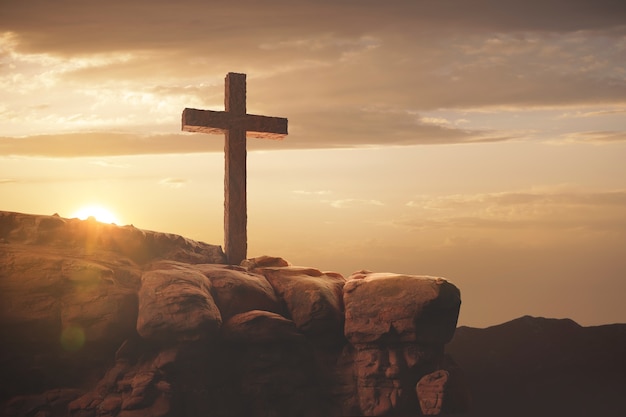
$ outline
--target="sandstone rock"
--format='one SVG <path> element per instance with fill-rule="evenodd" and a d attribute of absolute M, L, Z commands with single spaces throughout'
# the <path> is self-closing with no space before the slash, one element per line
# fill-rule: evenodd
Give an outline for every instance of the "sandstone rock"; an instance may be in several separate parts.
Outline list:
<path fill-rule="evenodd" d="M 354 354 L 354 373 L 359 406 L 362 414 L 368 416 L 375 416 L 401 413 L 402 414 L 410 413 L 419 407 L 414 388 L 419 377 L 435 363 L 439 362 L 441 355 L 440 349 L 421 347 L 413 342 L 405 342 L 405 343 L 357 345 Z"/>
<path fill-rule="evenodd" d="M 56 336 L 60 335 L 61 319 L 61 297 L 66 291 L 66 281 L 62 274 L 63 258 L 56 256 L 33 256 L 32 252 L 17 250 L 4 246 L 0 252 L 0 314 L 0 321 L 3 327 L 15 327 L 18 332 L 21 327 L 32 326 L 32 331 L 27 331 L 24 337 L 28 337 L 33 341 L 48 342 Z"/>
<path fill-rule="evenodd" d="M 72 289 L 61 300 L 62 305 L 61 314 L 61 323 L 62 327 L 61 340 L 64 344 L 66 332 L 74 328 L 84 333 L 85 343 L 103 343 L 112 339 L 120 341 L 132 334 L 135 326 L 137 310 L 137 295 L 134 289 L 115 284 L 115 271 L 102 265 L 77 261 L 65 261 L 62 267 L 67 286 Z M 80 346 L 66 346 L 67 349 L 80 348 Z"/>
<path fill-rule="evenodd" d="M 274 290 L 264 276 L 252 273 L 237 267 L 217 265 L 202 265 L 192 267 L 203 273 L 211 283 L 211 291 L 224 321 L 235 315 L 253 310 L 261 310 L 278 313 L 282 312 L 281 306 Z"/>
<path fill-rule="evenodd" d="M 130 386 L 131 390 L 128 396 L 124 398 L 121 404 L 121 408 L 124 410 L 132 410 L 145 407 L 153 403 L 157 393 L 156 394 L 155 380 L 157 377 L 155 371 L 144 371 L 136 374 L 131 378 L 129 382 L 122 381 L 120 384 Z"/>
<path fill-rule="evenodd" d="M 118 414 L 121 408 L 122 404 L 122 396 L 119 394 L 113 394 L 107 396 L 100 404 L 98 408 L 97 412 L 99 416 L 114 416 Z"/>
<path fill-rule="evenodd" d="M 164 417 L 171 416 L 177 414 L 172 414 L 171 401 L 169 397 L 162 395 L 158 395 L 152 403 L 148 406 L 144 408 L 135 410 L 123 410 L 115 417 Z"/>
<path fill-rule="evenodd" d="M 226 343 L 234 342 L 252 344 L 260 344 L 269 343 L 271 344 L 282 343 L 286 341 L 301 341 L 303 336 L 296 328 L 294 322 L 283 317 L 277 314 L 266 311 L 255 310 L 239 314 L 232 317 L 222 326 L 222 338 Z"/>
<path fill-rule="evenodd" d="M 33 395 L 19 396 L 14 398 L 6 404 L 5 408 L 0 410 L 2 416 L 7 417 L 36 416 L 50 416 L 64 412 L 67 408 L 67 404 L 83 393 L 80 389 L 66 389 L 53 389 L 40 394 Z"/>
<path fill-rule="evenodd" d="M 343 297 L 345 308 L 345 335 L 352 344 L 371 343 L 387 339 L 391 341 L 413 341 L 426 344 L 441 345 L 448 342 L 454 334 L 461 302 L 459 289 L 444 279 L 422 276 L 403 275 L 390 273 L 373 273 L 366 272 L 352 274 L 343 288 Z"/>
<path fill-rule="evenodd" d="M 0 381 L 1 396 L 19 392 L 32 394 L 57 387 L 68 386 L 68 382 L 87 379 L 102 366 L 106 366 L 120 343 L 135 332 L 137 309 L 137 297 L 133 277 L 139 278 L 139 271 L 127 266 L 120 266 L 113 260 L 89 261 L 67 256 L 51 250 L 30 250 L 26 247 L 2 244 L 0 248 L 0 337 L 3 342 L 0 348 L 0 365 L 6 377 Z"/>
<path fill-rule="evenodd" d="M 142 275 L 142 283 L 139 293 L 139 309 L 137 321 L 137 331 L 144 339 L 166 342 L 203 339 L 215 336 L 218 332 L 222 322 L 221 315 L 210 293 L 210 281 L 197 270 L 188 269 L 186 270 L 166 270 L 148 271 Z"/>
<path fill-rule="evenodd" d="M 355 273 L 347 283 L 341 275 L 291 265 L 283 259 L 264 256 L 243 261 L 241 266 L 223 266 L 221 249 L 177 236 L 54 216 L 35 216 L 0 212 L 0 398 L 0 415 L 20 417 L 135 417 L 158 416 L 273 417 L 291 415 L 307 417 L 351 415 L 415 415 L 421 412 L 415 385 L 422 377 L 442 367 L 443 347 L 455 325 L 460 300 L 457 288 L 441 279 L 391 274 Z M 444 411 L 450 398 L 450 383 L 442 406 Z M 68 391 L 50 389 L 69 386 Z"/>
<path fill-rule="evenodd" d="M 70 403 L 68 408 L 70 416 L 109 416 L 114 417 L 125 416 L 129 417 L 158 416 L 164 416 L 171 412 L 172 388 L 172 381 L 178 370 L 178 347 L 167 347 L 161 350 L 144 346 L 143 355 L 135 360 L 131 360 L 127 357 L 116 361 L 114 365 L 90 391 Z"/>
<path fill-rule="evenodd" d="M 143 230 L 130 226 L 119 226 L 101 223 L 94 220 L 64 219 L 57 216 L 36 216 L 11 212 L 0 212 L 0 242 L 15 244 L 54 246 L 87 257 L 102 253 L 113 252 L 137 263 L 144 263 L 157 259 L 167 259 L 193 263 L 226 263 L 225 256 L 219 246 L 198 242 L 176 235 Z"/>
<path fill-rule="evenodd" d="M 422 377 L 416 386 L 416 392 L 419 399 L 420 407 L 424 415 L 439 415 L 441 412 L 444 398 L 444 394 L 449 375 L 447 371 L 443 370 L 439 370 Z"/>
<path fill-rule="evenodd" d="M 14 326 L 20 325 L 33 326 L 45 331 L 33 332 L 29 337 L 42 337 L 52 331 L 55 339 L 61 336 L 61 331 L 71 326 L 79 327 L 84 334 L 85 342 L 100 342 L 105 339 L 126 337 L 134 326 L 137 302 L 136 293 L 131 286 L 118 282 L 115 269 L 98 263 L 45 254 L 36 256 L 23 250 L 6 250 L 0 251 L 0 274 L 3 278 L 0 282 L 0 322 Z M 132 274 L 137 272 L 125 270 L 124 274 Z"/>
<path fill-rule="evenodd" d="M 306 339 L 297 329 L 292 321 L 273 313 L 261 311 L 252 311 L 234 316 L 224 324 L 222 335 L 228 353 L 226 357 L 231 364 L 225 372 L 232 385 L 237 386 L 241 394 L 236 400 L 239 408 L 236 415 L 258 417 L 283 416 L 297 416 L 324 417 L 328 415 L 328 393 L 315 368 L 314 356 L 310 346 Z"/>
<path fill-rule="evenodd" d="M 422 375 L 433 371 L 443 361 L 444 345 L 454 332 L 460 304 L 459 290 L 443 279 L 437 278 L 362 271 L 352 275 L 344 285 L 345 323 L 345 336 L 355 348 L 354 358 L 355 380 L 360 411 L 365 415 L 377 416 L 382 415 L 409 414 L 420 407 L 414 386 Z"/>
<path fill-rule="evenodd" d="M 162 350 L 158 353 L 156 357 L 152 363 L 152 368 L 160 372 L 172 372 L 178 359 L 179 353 L 179 349 L 175 347 Z"/>
<path fill-rule="evenodd" d="M 285 304 L 292 319 L 300 331 L 315 338 L 328 338 L 337 340 L 343 329 L 343 314 L 342 291 L 345 280 L 340 274 L 329 272 L 322 273 L 318 269 L 297 267 L 268 267 L 258 268 L 253 270 L 264 275 Z"/>
<path fill-rule="evenodd" d="M 246 259 L 241 262 L 241 266 L 247 269 L 251 270 L 256 268 L 269 267 L 286 267 L 291 265 L 288 261 L 282 258 L 278 257 L 273 257 L 265 255 L 263 256 Z"/>

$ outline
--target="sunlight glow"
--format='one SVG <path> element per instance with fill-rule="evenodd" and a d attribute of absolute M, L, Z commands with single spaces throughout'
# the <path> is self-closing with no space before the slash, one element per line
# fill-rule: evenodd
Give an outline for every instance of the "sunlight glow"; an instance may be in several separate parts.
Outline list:
<path fill-rule="evenodd" d="M 108 209 L 98 205 L 92 205 L 88 206 L 84 206 L 72 214 L 71 218 L 78 218 L 84 220 L 90 217 L 94 218 L 98 221 L 104 223 L 112 223 L 119 224 L 118 218 Z"/>
<path fill-rule="evenodd" d="M 84 330 L 80 326 L 71 325 L 64 329 L 61 334 L 60 341 L 62 348 L 69 352 L 76 352 L 80 350 L 83 346 L 86 338 Z"/>

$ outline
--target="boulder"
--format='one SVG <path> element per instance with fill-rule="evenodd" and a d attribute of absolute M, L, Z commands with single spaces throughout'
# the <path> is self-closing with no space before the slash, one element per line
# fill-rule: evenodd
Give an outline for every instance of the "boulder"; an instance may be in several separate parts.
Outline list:
<path fill-rule="evenodd" d="M 291 266 L 291 263 L 284 259 L 280 257 L 276 257 L 264 255 L 258 257 L 246 259 L 241 262 L 241 266 L 249 270 L 257 268 L 268 267 L 284 267 Z"/>
<path fill-rule="evenodd" d="M 192 267 L 204 274 L 211 283 L 211 291 L 224 321 L 235 315 L 253 310 L 260 310 L 277 313 L 282 313 L 281 305 L 277 296 L 272 287 L 263 275 L 252 273 L 242 268 L 233 266 L 200 264 Z"/>
<path fill-rule="evenodd" d="M 251 311 L 234 316 L 223 325 L 222 332 L 222 339 L 226 346 L 224 360 L 228 366 L 223 369 L 221 381 L 236 387 L 236 391 L 240 393 L 231 404 L 221 404 L 220 409 L 237 409 L 237 416 L 265 417 L 278 416 L 295 416 L 324 417 L 328 416 L 328 391 L 324 383 L 319 378 L 312 349 L 304 335 L 298 330 L 293 322 L 277 314 L 265 311 Z M 217 405 L 222 402 L 216 399 Z"/>
<path fill-rule="evenodd" d="M 461 302 L 459 289 L 443 278 L 387 273 L 374 273 L 363 271 L 350 276 L 343 289 L 343 299 L 345 307 L 345 335 L 352 344 L 374 343 L 383 340 L 403 342 L 416 342 L 429 345 L 443 345 L 451 339 L 456 327 Z"/>
<path fill-rule="evenodd" d="M 222 338 L 224 342 L 229 343 L 260 344 L 271 344 L 284 343 L 290 341 L 302 341 L 303 335 L 297 330 L 293 321 L 287 319 L 277 314 L 266 311 L 255 310 L 235 315 L 225 322 L 222 328 Z"/>
<path fill-rule="evenodd" d="M 444 359 L 444 344 L 453 336 L 460 306 L 460 293 L 454 285 L 442 278 L 361 271 L 350 276 L 343 289 L 343 297 L 345 308 L 345 336 L 354 347 L 354 366 L 356 391 L 362 415 L 375 416 L 393 414 L 409 414 L 420 407 L 414 385 L 422 376 L 437 369 Z"/>
<path fill-rule="evenodd" d="M 418 397 L 421 410 L 423 415 L 438 415 L 441 413 L 446 385 L 450 374 L 444 370 L 439 370 L 426 375 L 420 379 L 416 386 L 416 392 Z"/>
<path fill-rule="evenodd" d="M 322 272 L 313 268 L 308 268 L 290 266 L 286 267 L 263 267 L 254 269 L 254 271 L 264 275 L 285 304 L 291 318 L 301 332 L 314 338 L 330 339 L 337 340 L 343 329 L 343 314 L 342 291 L 345 280 L 340 274 L 331 272 Z"/>
<path fill-rule="evenodd" d="M 142 283 L 139 293 L 139 308 L 137 322 L 137 332 L 145 339 L 163 342 L 182 341 L 189 341 L 210 338 L 216 336 L 222 323 L 221 315 L 211 295 L 210 282 L 203 274 L 191 269 L 177 269 L 149 271 L 142 275 Z"/>

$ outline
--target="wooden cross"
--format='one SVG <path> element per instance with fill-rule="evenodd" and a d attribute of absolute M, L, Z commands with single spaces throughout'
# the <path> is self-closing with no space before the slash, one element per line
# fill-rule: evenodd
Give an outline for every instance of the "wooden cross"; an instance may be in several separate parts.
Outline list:
<path fill-rule="evenodd" d="M 236 265 L 246 258 L 247 246 L 246 156 L 246 136 L 271 139 L 281 139 L 287 135 L 288 119 L 247 114 L 246 105 L 246 74 L 228 73 L 225 79 L 225 111 L 216 111 L 185 108 L 182 114 L 182 131 L 218 134 L 225 133 L 225 189 L 224 212 L 225 251 L 228 263 L 232 265 Z"/>

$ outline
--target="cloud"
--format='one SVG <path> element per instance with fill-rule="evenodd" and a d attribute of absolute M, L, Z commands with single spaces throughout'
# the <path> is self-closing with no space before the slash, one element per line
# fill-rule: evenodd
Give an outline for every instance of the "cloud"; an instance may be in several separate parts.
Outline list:
<path fill-rule="evenodd" d="M 527 2 L 482 0 L 475 1 L 445 0 L 434 2 L 412 0 L 343 2 L 308 2 L 287 0 L 215 2 L 185 0 L 175 3 L 113 0 L 104 4 L 74 0 L 44 1 L 6 3 L 0 16 L 0 86 L 5 102 L 0 110 L 0 129 L 6 137 L 26 137 L 36 145 L 2 143 L 2 148 L 39 148 L 46 156 L 56 153 L 34 136 L 50 135 L 76 149 L 55 152 L 61 154 L 107 155 L 104 144 L 90 151 L 64 134 L 92 135 L 79 132 L 114 130 L 122 148 L 133 153 L 170 153 L 169 146 L 159 145 L 153 150 L 140 146 L 143 133 L 174 135 L 182 107 L 223 110 L 224 74 L 229 71 L 247 72 L 248 76 L 248 109 L 252 113 L 289 117 L 291 136 L 281 146 L 298 149 L 396 145 L 471 143 L 529 138 L 526 133 L 483 125 L 481 129 L 462 129 L 468 119 L 424 116 L 426 112 L 448 109 L 498 112 L 534 108 L 570 108 L 581 105 L 625 106 L 626 88 L 622 58 L 626 50 L 626 7 L 611 0 L 588 1 L 532 0 Z M 206 150 L 181 140 L 180 152 Z M 617 141 L 623 131 L 617 126 L 614 136 L 593 143 Z M 251 149 L 275 149 L 267 143 L 251 144 Z"/>
<path fill-rule="evenodd" d="M 328 148 L 347 148 L 367 146 L 377 146 L 454 143 L 472 143 L 511 140 L 517 137 L 513 134 L 494 131 L 476 131 L 423 124 L 415 117 L 408 114 L 384 112 L 359 111 L 352 113 L 319 113 L 309 115 L 309 119 L 299 123 L 297 116 L 289 128 L 291 134 L 281 141 L 274 141 L 258 139 L 249 139 L 248 150 L 274 150 Z M 175 154 L 213 152 L 223 152 L 223 135 L 215 135 L 180 133 L 159 134 L 88 132 L 66 133 L 20 137 L 0 137 L 0 156 L 10 155 L 60 157 L 91 157 L 148 154 Z M 135 130 L 151 131 L 155 128 L 151 126 L 139 126 Z M 169 130 L 177 129 L 177 124 Z"/>
<path fill-rule="evenodd" d="M 441 229 L 459 230 L 537 230 L 543 233 L 552 230 L 583 230 L 608 232 L 626 235 L 626 190 L 613 190 L 593 192 L 554 190 L 556 191 L 512 192 L 459 195 L 436 197 L 425 196 L 408 202 L 407 206 L 420 211 L 422 215 L 418 218 L 411 217 L 397 222 L 397 225 L 418 230 Z"/>
<path fill-rule="evenodd" d="M 565 142 L 573 142 L 597 144 L 601 144 L 622 142 L 626 142 L 626 131 L 592 131 L 588 132 L 577 132 L 564 135 Z"/>
<path fill-rule="evenodd" d="M 160 184 L 171 188 L 176 188 L 174 189 L 180 188 L 186 185 L 188 181 L 187 179 L 179 178 L 166 178 L 159 181 Z"/>
<path fill-rule="evenodd" d="M 331 191 L 327 190 L 317 190 L 313 191 L 303 190 L 294 190 L 293 193 L 303 195 L 327 195 L 331 193 Z"/>
<path fill-rule="evenodd" d="M 107 168 L 129 168 L 132 166 L 130 165 L 125 163 L 121 163 L 113 162 L 105 160 L 94 160 L 96 161 L 91 161 L 91 164 L 94 165 Z"/>
<path fill-rule="evenodd" d="M 591 118 L 611 116 L 620 116 L 626 113 L 626 108 L 607 108 L 609 109 L 604 109 L 589 111 L 583 111 L 579 110 L 572 112 L 566 112 L 558 116 L 557 119 L 578 119 Z"/>
<path fill-rule="evenodd" d="M 260 5 L 257 1 L 207 2 L 199 0 L 180 0 L 174 6 L 166 2 L 112 0 L 104 4 L 74 0 L 58 0 L 52 5 L 46 0 L 34 0 L 27 2 L 13 1 L 3 7 L 2 26 L 12 31 L 26 33 L 25 47 L 34 50 L 57 50 L 74 53 L 117 48 L 129 50 L 168 49 L 184 41 L 183 47 L 196 47 L 211 41 L 211 47 L 221 52 L 224 44 L 244 45 L 250 41 L 250 34 L 263 30 L 266 39 L 263 44 L 283 41 L 297 29 L 301 39 L 308 39 L 311 34 L 333 32 L 349 35 L 370 29 L 374 31 L 388 27 L 391 21 L 394 28 L 426 32 L 436 29 L 447 31 L 568 31 L 605 29 L 622 25 L 626 18 L 626 9 L 621 2 L 612 0 L 575 0 L 530 0 L 521 4 L 515 0 L 478 0 L 469 2 L 462 0 L 420 1 L 410 0 L 342 2 L 321 1 L 312 3 L 301 1 L 269 0 Z M 105 30 L 114 27 L 115 31 Z"/>
<path fill-rule="evenodd" d="M 340 209 L 357 206 L 384 206 L 384 203 L 378 200 L 372 199 L 340 199 L 338 200 L 327 201 L 332 207 Z"/>
<path fill-rule="evenodd" d="M 544 191 L 512 192 L 460 195 L 452 195 L 434 198 L 425 196 L 418 200 L 412 200 L 406 205 L 413 207 L 444 210 L 449 209 L 470 208 L 475 209 L 493 206 L 508 207 L 541 204 L 564 205 L 611 205 L 626 206 L 626 191 L 617 190 L 588 193 L 569 191 Z"/>

